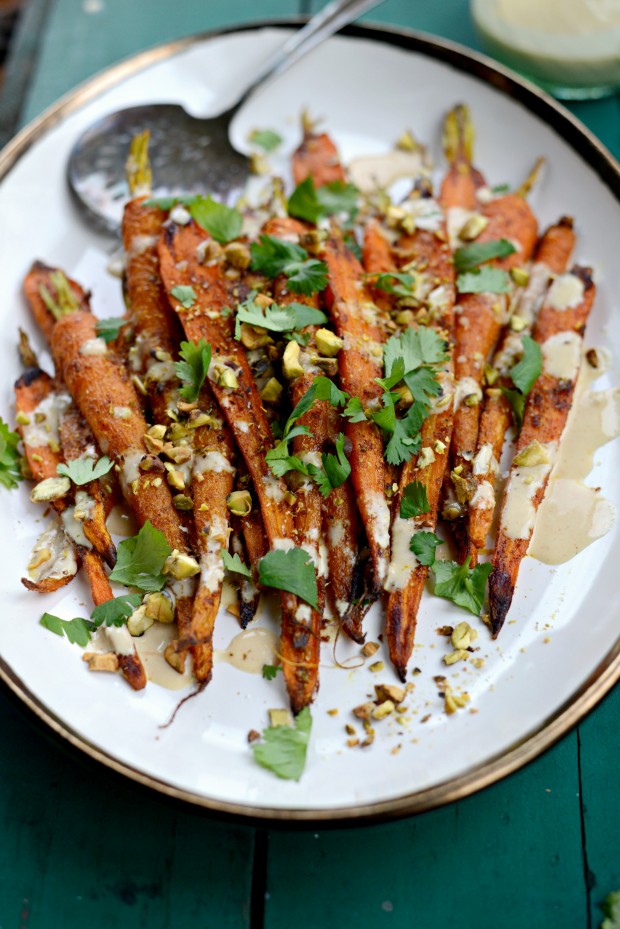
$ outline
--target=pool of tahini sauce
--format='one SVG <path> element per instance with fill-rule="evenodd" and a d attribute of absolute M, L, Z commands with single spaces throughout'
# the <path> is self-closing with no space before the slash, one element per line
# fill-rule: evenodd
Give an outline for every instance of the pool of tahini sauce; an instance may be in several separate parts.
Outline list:
<path fill-rule="evenodd" d="M 590 386 L 608 369 L 610 356 L 598 349 L 597 353 L 598 367 L 594 367 L 584 359 L 578 380 L 573 404 L 559 448 L 558 456 L 543 500 L 539 509 L 528 554 L 549 565 L 558 565 L 566 562 L 611 530 L 616 518 L 615 506 L 602 496 L 598 489 L 585 485 L 584 480 L 592 469 L 595 451 L 620 435 L 620 387 L 594 392 Z"/>

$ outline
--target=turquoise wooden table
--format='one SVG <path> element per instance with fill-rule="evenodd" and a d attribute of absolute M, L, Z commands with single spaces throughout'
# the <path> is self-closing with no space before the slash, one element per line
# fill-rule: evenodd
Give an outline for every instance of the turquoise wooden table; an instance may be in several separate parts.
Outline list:
<path fill-rule="evenodd" d="M 363 829 L 314 832 L 256 830 L 220 824 L 191 809 L 174 806 L 96 768 L 83 765 L 32 727 L 21 711 L 0 694 L 0 929 L 95 929 L 99 927 L 165 929 L 283 929 L 313 927 L 391 927 L 395 929 L 485 929 L 502 925 L 505 929 L 581 929 L 600 925 L 599 901 L 620 885 L 620 762 L 617 749 L 620 690 L 616 689 L 581 725 L 541 758 L 502 782 L 460 803 L 408 820 Z M 73 85 L 123 57 L 158 42 L 236 22 L 312 12 L 305 0 L 212 0 L 204 4 L 130 0 L 30 0 L 15 46 L 0 110 L 4 130 L 14 121 L 24 124 Z M 465 0 L 389 0 L 372 15 L 378 21 L 419 28 L 478 48 Z M 571 108 L 618 155 L 620 151 L 620 111 L 618 98 Z"/>

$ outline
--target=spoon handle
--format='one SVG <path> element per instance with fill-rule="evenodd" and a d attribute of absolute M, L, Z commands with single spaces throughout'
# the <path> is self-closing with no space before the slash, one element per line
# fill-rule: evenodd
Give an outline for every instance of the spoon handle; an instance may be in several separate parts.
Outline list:
<path fill-rule="evenodd" d="M 270 79 L 282 74 L 309 52 L 322 42 L 384 0 L 331 0 L 300 29 L 296 32 L 265 62 L 258 75 L 231 110 L 231 115 L 238 110 L 257 89 Z"/>

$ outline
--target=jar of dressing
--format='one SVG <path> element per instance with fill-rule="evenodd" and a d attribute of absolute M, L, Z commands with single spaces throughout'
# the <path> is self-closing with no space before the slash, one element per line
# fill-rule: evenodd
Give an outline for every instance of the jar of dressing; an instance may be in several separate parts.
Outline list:
<path fill-rule="evenodd" d="M 586 99 L 600 97 L 613 93 L 620 88 L 620 0 L 471 0 L 471 12 L 485 50 L 490 54 L 534 81 L 560 99 Z"/>

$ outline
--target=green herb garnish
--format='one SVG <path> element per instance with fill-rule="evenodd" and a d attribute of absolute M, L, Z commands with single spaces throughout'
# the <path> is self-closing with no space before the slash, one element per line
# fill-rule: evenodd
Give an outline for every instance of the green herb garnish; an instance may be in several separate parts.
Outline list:
<path fill-rule="evenodd" d="M 260 765 L 270 770 L 282 779 L 299 780 L 304 770 L 312 724 L 312 720 L 309 708 L 305 707 L 295 718 L 294 727 L 286 726 L 267 727 L 262 734 L 262 740 L 251 744 L 255 759 Z"/>
<path fill-rule="evenodd" d="M 283 140 L 281 136 L 275 131 L 268 129 L 261 130 L 257 129 L 251 132 L 248 137 L 249 142 L 261 148 L 266 152 L 272 152 L 282 144 Z"/>
<path fill-rule="evenodd" d="M 194 304 L 196 300 L 196 294 L 193 287 L 186 285 L 179 285 L 172 288 L 170 294 L 186 309 L 190 309 Z"/>
<path fill-rule="evenodd" d="M 252 572 L 243 562 L 238 554 L 236 553 L 231 556 L 228 551 L 222 549 L 221 554 L 223 563 L 226 570 L 250 578 L 252 577 Z"/>
<path fill-rule="evenodd" d="M 275 303 L 263 308 L 254 302 L 255 294 L 251 294 L 246 301 L 238 305 L 235 324 L 235 338 L 239 339 L 241 334 L 240 326 L 242 322 L 276 332 L 287 333 L 293 330 L 302 329 L 309 325 L 320 325 L 327 321 L 325 314 L 315 308 L 299 303 L 293 303 L 281 306 Z"/>
<path fill-rule="evenodd" d="M 18 486 L 19 481 L 22 479 L 20 464 L 20 456 L 17 448 L 20 438 L 18 434 L 11 431 L 6 423 L 0 417 L 0 483 L 8 489 L 12 489 Z"/>
<path fill-rule="evenodd" d="M 125 594 L 108 601 L 107 601 L 95 607 L 91 614 L 91 618 L 93 626 L 98 627 L 102 625 L 118 627 L 124 625 L 132 614 L 140 605 L 142 601 L 142 594 Z"/>
<path fill-rule="evenodd" d="M 468 557 L 463 566 L 455 562 L 441 560 L 433 562 L 432 569 L 435 575 L 434 593 L 438 596 L 452 601 L 457 605 L 479 616 L 483 604 L 487 579 L 492 569 L 492 563 L 478 564 L 472 569 L 468 568 L 472 558 Z"/>
<path fill-rule="evenodd" d="M 324 290 L 327 284 L 327 267 L 325 262 L 310 258 L 307 251 L 298 245 L 268 235 L 262 234 L 259 243 L 251 243 L 251 266 L 253 270 L 260 271 L 272 279 L 282 273 L 287 276 L 289 290 L 307 295 Z"/>
<path fill-rule="evenodd" d="M 60 636 L 65 636 L 72 644 L 76 644 L 82 647 L 86 646 L 90 640 L 91 632 L 96 628 L 94 624 L 80 617 L 75 618 L 71 620 L 64 620 L 57 616 L 46 612 L 42 616 L 39 622 L 43 627 Z"/>
<path fill-rule="evenodd" d="M 413 481 L 405 486 L 401 499 L 400 510 L 400 517 L 404 519 L 418 516 L 429 512 L 430 508 L 427 496 L 426 488 L 420 481 Z"/>
<path fill-rule="evenodd" d="M 192 342 L 181 342 L 179 354 L 182 360 L 175 363 L 176 374 L 185 385 L 178 390 L 182 398 L 189 403 L 196 402 L 203 384 L 206 378 L 211 360 L 211 347 L 203 338 L 197 344 Z"/>
<path fill-rule="evenodd" d="M 96 328 L 97 335 L 103 339 L 106 343 L 110 343 L 118 338 L 120 333 L 121 329 L 128 325 L 128 320 L 118 317 L 110 317 L 112 318 L 102 319 L 97 321 Z"/>
<path fill-rule="evenodd" d="M 461 273 L 457 278 L 457 288 L 460 293 L 496 293 L 500 294 L 509 293 L 511 289 L 511 285 L 510 278 L 507 272 L 498 268 L 488 266 L 484 266 L 477 271 Z"/>
<path fill-rule="evenodd" d="M 357 211 L 358 189 L 353 185 L 338 181 L 316 188 L 310 175 L 296 187 L 288 201 L 288 211 L 289 215 L 306 221 L 315 224 L 321 219 L 337 213 L 346 213 L 349 217 Z"/>
<path fill-rule="evenodd" d="M 520 429 L 523 421 L 526 399 L 532 387 L 542 372 L 542 351 L 540 345 L 529 336 L 525 335 L 522 339 L 523 352 L 522 357 L 509 371 L 509 375 L 514 385 L 515 389 L 503 387 L 501 388 L 504 395 L 508 400 L 512 408 L 517 427 Z"/>
<path fill-rule="evenodd" d="M 67 463 L 57 465 L 57 474 L 68 477 L 75 485 L 82 486 L 107 474 L 113 468 L 113 462 L 105 455 L 95 463 L 94 459 L 88 456 L 83 456 Z"/>
<path fill-rule="evenodd" d="M 295 594 L 315 609 L 318 609 L 318 594 L 315 570 L 310 555 L 301 548 L 294 547 L 287 550 L 280 550 L 270 551 L 259 560 L 259 584 Z"/>
<path fill-rule="evenodd" d="M 499 258 L 504 258 L 516 252 L 516 247 L 508 240 L 504 238 L 485 242 L 473 242 L 457 249 L 454 254 L 454 266 L 457 272 L 464 272 L 473 270 L 488 261 Z"/>
<path fill-rule="evenodd" d="M 264 664 L 262 667 L 262 677 L 267 680 L 274 680 L 276 677 L 278 672 L 283 670 L 282 669 L 281 665 L 273 666 L 275 665 Z"/>
<path fill-rule="evenodd" d="M 217 241 L 222 244 L 229 242 L 239 237 L 243 224 L 242 214 L 238 211 L 214 200 L 210 197 L 197 197 L 192 199 L 188 206 L 189 211 L 194 220 Z"/>
<path fill-rule="evenodd" d="M 165 561 L 172 552 L 163 534 L 148 521 L 142 527 L 137 535 L 121 542 L 118 547 L 116 564 L 110 576 L 110 580 L 148 592 L 160 591 L 166 583 L 166 579 L 162 572 Z"/>
<path fill-rule="evenodd" d="M 435 561 L 435 556 L 436 548 L 440 545 L 442 540 L 433 532 L 429 531 L 418 531 L 412 537 L 410 541 L 410 549 L 415 555 L 420 565 L 427 566 L 432 566 Z"/>

